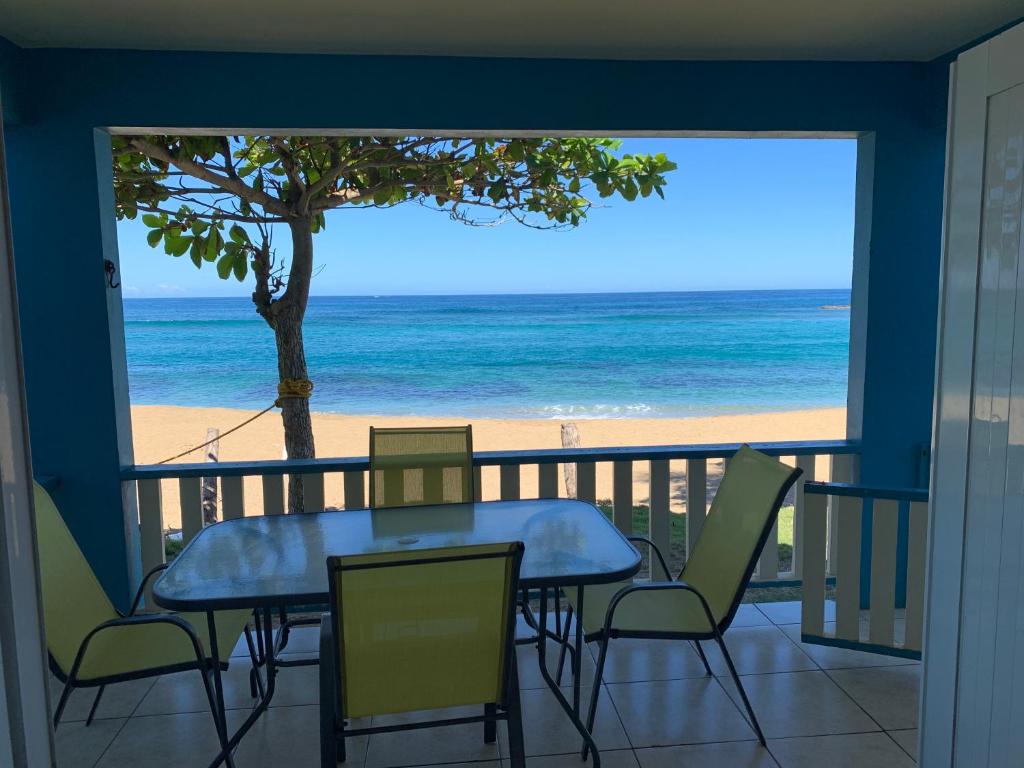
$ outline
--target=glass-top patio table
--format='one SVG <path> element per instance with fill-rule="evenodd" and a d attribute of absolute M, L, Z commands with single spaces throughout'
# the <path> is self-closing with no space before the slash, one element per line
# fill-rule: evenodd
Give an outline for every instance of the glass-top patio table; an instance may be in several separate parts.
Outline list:
<path fill-rule="evenodd" d="M 276 672 L 272 624 L 273 611 L 280 608 L 327 604 L 329 597 L 326 561 L 329 556 L 522 540 L 525 546 L 520 578 L 521 588 L 540 591 L 536 641 L 541 675 L 593 753 L 594 766 L 601 764 L 595 743 L 580 718 L 580 673 L 583 625 L 576 623 L 572 703 L 565 698 L 546 666 L 546 652 L 548 593 L 562 587 L 579 587 L 578 603 L 582 603 L 584 586 L 625 580 L 640 570 L 640 554 L 597 508 L 585 502 L 565 499 L 545 499 L 248 517 L 226 521 L 205 528 L 184 548 L 152 588 L 156 603 L 171 610 L 207 613 L 222 752 L 210 764 L 231 763 L 231 751 L 271 702 Z M 220 665 L 213 611 L 246 608 L 262 613 L 263 650 L 266 684 L 256 707 L 235 734 L 227 738 Z"/>

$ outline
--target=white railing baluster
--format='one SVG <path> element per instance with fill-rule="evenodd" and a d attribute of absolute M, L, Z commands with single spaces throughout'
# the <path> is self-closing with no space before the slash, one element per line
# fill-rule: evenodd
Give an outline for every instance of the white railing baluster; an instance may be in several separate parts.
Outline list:
<path fill-rule="evenodd" d="M 829 506 L 828 523 L 828 573 L 831 577 L 836 575 L 838 525 L 837 524 L 837 506 L 841 497 L 831 497 Z M 850 483 L 855 481 L 855 470 L 854 459 L 853 455 L 839 454 L 830 457 L 830 465 L 829 478 L 831 482 Z"/>
<path fill-rule="evenodd" d="M 861 550 L 861 537 L 862 499 L 848 496 L 832 496 L 832 507 L 835 511 L 837 548 L 836 553 L 836 636 L 846 640 L 859 641 Z"/>
<path fill-rule="evenodd" d="M 904 647 L 913 650 L 922 650 L 925 563 L 928 516 L 928 505 L 924 502 L 912 502 L 910 505 L 909 520 L 906 590 L 905 633 Z"/>
<path fill-rule="evenodd" d="M 182 538 L 182 543 L 186 544 L 202 530 L 204 523 L 201 494 L 201 477 L 184 477 L 179 479 L 179 496 L 181 512 Z"/>
<path fill-rule="evenodd" d="M 520 465 L 516 464 L 500 465 L 500 500 L 518 500 L 520 497 Z"/>
<path fill-rule="evenodd" d="M 244 476 L 226 476 L 221 478 L 222 512 L 224 520 L 240 518 L 244 516 Z"/>
<path fill-rule="evenodd" d="M 161 480 L 140 480 L 137 484 L 137 490 L 140 525 L 140 547 L 143 572 L 147 573 L 153 568 L 165 562 L 165 548 L 163 518 L 161 484 Z"/>
<path fill-rule="evenodd" d="M 617 528 L 625 535 L 633 535 L 633 461 L 614 461 L 613 466 L 613 521 Z"/>
<path fill-rule="evenodd" d="M 651 460 L 649 475 L 650 480 L 649 499 L 649 537 L 668 559 L 670 555 L 670 537 L 671 521 L 670 498 L 670 469 L 668 460 Z M 652 568 L 652 574 L 656 572 Z"/>
<path fill-rule="evenodd" d="M 578 462 L 576 466 L 577 470 L 577 499 L 592 503 L 596 503 L 596 464 L 593 462 Z"/>
<path fill-rule="evenodd" d="M 805 500 L 801 539 L 802 543 L 800 568 L 803 574 L 801 624 L 802 633 L 820 636 L 824 631 L 824 611 L 826 568 L 827 522 L 827 496 L 818 494 L 807 494 Z"/>
<path fill-rule="evenodd" d="M 483 495 L 483 476 L 482 467 L 478 466 L 474 466 L 473 470 L 474 476 L 474 501 L 482 501 Z"/>
<path fill-rule="evenodd" d="M 687 557 L 693 551 L 707 512 L 707 461 L 703 459 L 689 459 L 686 463 L 686 501 L 687 523 L 686 527 Z"/>
<path fill-rule="evenodd" d="M 759 558 L 757 569 L 757 579 L 762 580 L 777 580 L 779 571 L 778 543 L 779 535 L 779 528 L 778 519 L 769 531 L 766 541 Z M 776 456 L 777 461 L 781 460 Z"/>
<path fill-rule="evenodd" d="M 362 471 L 347 471 L 343 473 L 343 504 L 345 510 L 361 509 L 366 507 L 365 473 Z"/>
<path fill-rule="evenodd" d="M 262 476 L 263 498 L 263 515 L 275 515 L 284 514 L 285 510 L 284 501 L 284 476 L 277 474 Z"/>
<path fill-rule="evenodd" d="M 897 540 L 899 504 L 894 500 L 875 499 L 873 503 L 870 577 L 869 642 L 881 645 L 892 646 L 895 602 L 895 587 L 897 563 Z"/>
<path fill-rule="evenodd" d="M 800 579 L 802 575 L 803 523 L 805 513 L 806 499 L 804 488 L 804 482 L 813 481 L 815 476 L 815 455 L 796 457 L 796 464 L 803 472 L 796 484 L 795 489 L 793 528 L 793 539 L 792 574 L 794 579 Z"/>
<path fill-rule="evenodd" d="M 559 498 L 558 477 L 558 464 L 548 463 L 550 464 L 538 464 L 538 498 Z"/>
<path fill-rule="evenodd" d="M 323 511 L 324 507 L 325 493 L 325 482 L 323 473 L 314 473 L 301 475 L 303 482 L 303 512 L 318 512 Z"/>

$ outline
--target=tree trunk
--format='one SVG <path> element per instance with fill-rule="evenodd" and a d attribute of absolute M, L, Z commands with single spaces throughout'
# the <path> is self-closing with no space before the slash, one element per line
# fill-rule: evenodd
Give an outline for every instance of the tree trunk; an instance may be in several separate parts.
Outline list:
<path fill-rule="evenodd" d="M 310 222 L 306 219 L 295 219 L 289 223 L 292 239 L 292 261 L 285 293 L 278 299 L 272 301 L 268 286 L 269 257 L 264 253 L 263 262 L 257 270 L 257 289 L 253 296 L 257 309 L 274 331 L 277 351 L 279 379 L 308 380 L 302 328 L 307 303 L 312 272 L 313 248 Z M 315 450 L 308 398 L 298 397 L 284 397 L 280 401 L 284 431 L 286 453 L 289 459 L 314 458 Z M 289 475 L 288 512 L 295 513 L 304 511 L 302 475 Z"/>

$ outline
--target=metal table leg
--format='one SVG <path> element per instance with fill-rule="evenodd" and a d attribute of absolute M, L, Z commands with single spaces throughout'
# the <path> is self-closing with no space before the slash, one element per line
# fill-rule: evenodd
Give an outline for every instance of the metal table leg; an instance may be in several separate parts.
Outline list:
<path fill-rule="evenodd" d="M 222 750 L 211 763 L 209 768 L 216 768 L 222 764 L 234 766 L 231 754 L 245 735 L 269 706 L 275 690 L 276 670 L 274 654 L 274 644 L 272 614 L 272 609 L 265 609 L 261 628 L 263 635 L 264 658 L 266 674 L 265 694 L 259 701 L 239 728 L 230 739 L 221 738 Z M 220 675 L 219 661 L 215 658 L 215 687 L 220 718 L 225 735 L 227 726 L 223 701 L 222 686 Z M 208 614 L 209 618 L 212 648 L 216 648 L 215 629 L 212 625 L 212 614 Z"/>
<path fill-rule="evenodd" d="M 577 650 L 574 660 L 575 673 L 573 684 L 573 703 L 570 704 L 549 672 L 546 665 L 547 625 L 547 588 L 541 588 L 540 595 L 538 645 L 538 657 L 541 675 L 583 739 L 592 757 L 594 768 L 600 768 L 600 756 L 593 738 L 579 716 L 581 655 L 582 651 L 582 622 L 577 623 Z M 580 587 L 578 604 L 582 605 L 582 587 Z"/>

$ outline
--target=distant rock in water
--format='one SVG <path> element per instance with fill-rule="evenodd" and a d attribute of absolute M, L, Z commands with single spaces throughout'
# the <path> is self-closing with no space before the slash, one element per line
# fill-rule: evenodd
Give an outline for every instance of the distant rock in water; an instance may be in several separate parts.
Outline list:
<path fill-rule="evenodd" d="M 819 307 L 822 310 L 848 310 L 851 308 L 849 304 L 845 305 L 823 305 Z"/>

